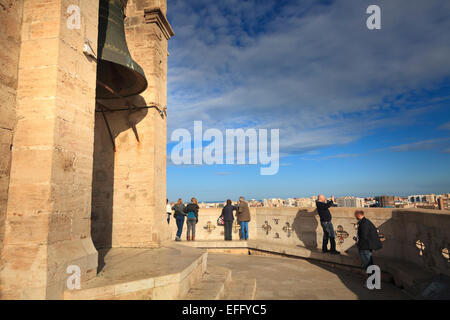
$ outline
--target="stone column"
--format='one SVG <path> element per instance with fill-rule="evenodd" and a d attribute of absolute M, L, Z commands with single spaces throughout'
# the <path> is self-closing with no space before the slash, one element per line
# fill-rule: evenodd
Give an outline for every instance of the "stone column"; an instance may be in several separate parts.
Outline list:
<path fill-rule="evenodd" d="M 88 0 L 24 0 L 23 12 L 22 37 L 18 77 L 17 104 L 17 125 L 13 142 L 11 172 L 5 230 L 4 250 L 2 256 L 4 267 L 0 275 L 2 299 L 61 299 L 67 278 L 66 269 L 68 265 L 79 265 L 83 280 L 95 276 L 97 265 L 97 254 L 90 237 L 90 222 L 93 140 L 96 77 L 96 64 L 83 54 L 84 43 L 89 38 L 94 49 L 97 45 L 98 2 Z M 79 6 L 81 15 L 80 28 L 68 29 L 67 19 L 76 12 L 67 12 L 70 5 Z"/>
<path fill-rule="evenodd" d="M 0 253 L 2 252 L 4 240 L 5 223 L 7 204 L 11 159 L 11 150 L 12 142 L 16 121 L 16 103 L 18 76 L 18 69 L 21 40 L 21 32 L 23 5 L 22 1 L 9 0 L 4 3 L 4 7 L 0 9 L 0 46 L 2 49 L 0 53 L 0 136 Z M 0 271 L 2 268 L 3 261 L 0 256 Z"/>
<path fill-rule="evenodd" d="M 158 247 L 172 237 L 167 224 L 165 211 L 166 189 L 166 115 L 162 117 L 158 109 L 152 108 L 129 115 L 127 111 L 115 112 L 108 112 L 107 116 L 114 136 L 117 149 L 113 154 L 111 143 L 101 115 L 97 115 L 96 125 L 93 203 L 93 238 L 97 248 L 106 247 L 144 247 L 151 248 Z M 168 40 L 174 34 L 165 16 L 166 1 L 129 0 L 127 4 L 125 21 L 127 44 L 132 57 L 143 69 L 149 84 L 148 89 L 138 96 L 128 99 L 138 106 L 157 105 L 161 111 L 167 104 L 167 72 Z M 110 101 L 108 107 L 126 107 L 123 101 Z M 139 139 L 138 143 L 130 123 L 135 123 Z"/>

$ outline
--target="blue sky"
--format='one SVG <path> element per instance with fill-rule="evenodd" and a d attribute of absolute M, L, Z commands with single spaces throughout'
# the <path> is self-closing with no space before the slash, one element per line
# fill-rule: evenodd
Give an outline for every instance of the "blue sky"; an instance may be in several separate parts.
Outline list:
<path fill-rule="evenodd" d="M 337 196 L 352 195 L 363 196 L 387 194 L 401 195 L 450 192 L 450 41 L 448 35 L 450 31 L 450 2 L 437 0 L 335 1 L 226 0 L 222 1 L 198 0 L 168 0 L 168 17 L 176 33 L 169 43 L 168 94 L 168 146 L 167 190 L 169 199 L 197 197 L 201 201 L 235 199 L 244 194 L 245 198 L 300 197 L 323 193 Z M 204 129 L 261 128 L 280 129 L 280 168 L 277 175 L 261 177 L 258 165 L 227 165 L 177 166 L 170 162 L 170 154 L 175 142 L 170 142 L 171 132 L 178 128 L 192 129 L 195 120 L 202 120 Z M 366 7 L 374 3 L 381 7 L 382 30 L 368 30 L 366 26 Z"/>

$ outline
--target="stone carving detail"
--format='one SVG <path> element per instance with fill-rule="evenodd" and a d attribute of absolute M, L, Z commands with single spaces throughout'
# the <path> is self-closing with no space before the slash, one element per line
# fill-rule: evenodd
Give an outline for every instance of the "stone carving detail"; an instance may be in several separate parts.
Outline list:
<path fill-rule="evenodd" d="M 273 221 L 274 221 L 276 225 L 278 225 L 279 219 L 278 218 L 274 218 Z"/>
<path fill-rule="evenodd" d="M 204 230 L 205 228 L 209 234 L 210 233 L 217 227 L 210 221 L 208 221 L 206 226 L 204 226 Z"/>
<path fill-rule="evenodd" d="M 279 234 L 280 233 L 276 232 L 274 238 L 275 239 L 281 239 Z"/>
<path fill-rule="evenodd" d="M 292 227 L 291 227 L 289 222 L 286 222 L 285 226 L 283 227 L 283 231 L 287 233 L 287 237 L 290 237 L 291 236 L 291 232 L 293 231 Z"/>
<path fill-rule="evenodd" d="M 272 228 L 268 223 L 268 221 L 265 221 L 265 224 L 261 227 L 264 229 L 266 233 L 267 236 L 269 233 L 272 229 Z"/>
<path fill-rule="evenodd" d="M 450 252 L 448 248 L 443 248 L 441 254 L 442 252 L 443 257 L 448 261 L 446 262 L 450 262 Z"/>
<path fill-rule="evenodd" d="M 419 251 L 419 255 L 422 256 L 423 254 L 424 249 L 425 251 L 425 245 L 421 240 L 417 240 L 416 243 L 416 247 L 417 247 Z"/>
<path fill-rule="evenodd" d="M 337 230 L 335 232 L 337 239 L 338 237 L 338 241 L 340 244 L 344 243 L 345 239 L 349 237 L 349 233 L 345 231 L 342 225 L 339 225 L 337 228 Z"/>

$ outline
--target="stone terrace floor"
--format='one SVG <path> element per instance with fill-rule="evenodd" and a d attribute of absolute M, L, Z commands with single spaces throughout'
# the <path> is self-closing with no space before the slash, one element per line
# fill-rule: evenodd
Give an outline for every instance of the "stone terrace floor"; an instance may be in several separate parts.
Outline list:
<path fill-rule="evenodd" d="M 409 298 L 404 292 L 390 283 L 382 282 L 380 290 L 369 290 L 363 287 L 365 279 L 362 275 L 301 259 L 278 257 L 248 255 L 239 255 L 215 253 L 208 253 L 208 266 L 219 266 L 231 269 L 233 276 L 256 278 L 256 299 L 267 300 L 293 300 L 300 299 L 304 300 L 337 299 L 375 299 L 396 300 Z"/>

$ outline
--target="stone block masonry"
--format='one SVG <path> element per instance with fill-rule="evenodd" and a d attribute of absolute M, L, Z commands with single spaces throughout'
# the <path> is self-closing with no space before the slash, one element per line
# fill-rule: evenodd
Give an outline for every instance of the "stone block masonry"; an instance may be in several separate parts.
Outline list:
<path fill-rule="evenodd" d="M 0 46 L 2 49 L 0 52 L 0 254 L 3 250 L 6 214 L 9 184 L 11 160 L 11 148 L 13 141 L 13 135 L 16 122 L 16 102 L 18 79 L 18 70 L 21 40 L 21 32 L 23 4 L 22 1 L 9 0 L 0 2 Z M 0 259 L 0 271 L 2 268 L 2 259 Z"/>
<path fill-rule="evenodd" d="M 98 263 L 98 248 L 113 247 L 158 248 L 171 239 L 169 227 L 160 218 L 165 211 L 166 185 L 166 116 L 162 117 L 158 109 L 147 109 L 135 112 L 115 112 L 108 115 L 118 150 L 114 152 L 101 114 L 96 112 L 97 63 L 82 52 L 85 44 L 88 40 L 95 52 L 97 47 L 99 12 L 99 2 L 87 0 L 0 0 L 0 43 L 4 50 L 0 54 L 0 299 L 61 299 L 66 288 L 67 267 L 73 265 L 80 266 L 82 282 L 96 278 Z M 173 31 L 166 18 L 166 1 L 128 0 L 126 4 L 125 28 L 128 45 L 132 56 L 144 69 L 149 85 L 145 92 L 130 99 L 136 106 L 157 106 L 161 111 L 167 106 L 167 45 Z M 74 12 L 67 9 L 74 6 L 80 10 L 79 27 L 68 27 L 68 21 Z M 124 107 L 124 102 L 111 100 L 108 106 Z M 140 140 L 135 139 L 134 125 Z"/>
<path fill-rule="evenodd" d="M 97 266 L 97 254 L 90 236 L 90 220 L 96 67 L 95 63 L 87 59 L 83 53 L 83 44 L 88 38 L 97 43 L 98 5 L 89 0 L 68 1 L 64 0 L 44 1 L 24 1 L 23 5 L 21 31 L 20 54 L 18 73 L 16 110 L 17 116 L 17 125 L 14 133 L 9 191 L 5 227 L 4 248 L 2 254 L 3 268 L 0 274 L 1 298 L 14 299 L 60 299 L 65 286 L 67 266 L 73 264 L 80 266 L 83 278 L 95 277 Z M 67 7 L 73 3 L 80 7 L 82 22 L 80 29 L 70 29 L 65 26 L 68 18 Z"/>

